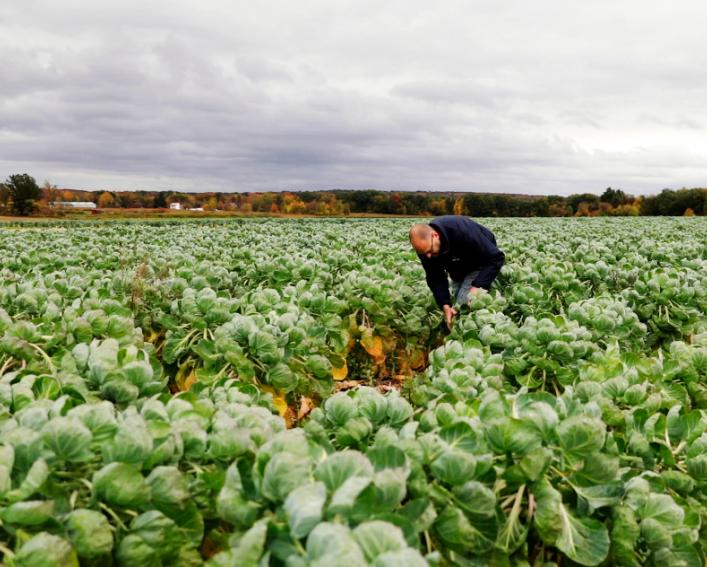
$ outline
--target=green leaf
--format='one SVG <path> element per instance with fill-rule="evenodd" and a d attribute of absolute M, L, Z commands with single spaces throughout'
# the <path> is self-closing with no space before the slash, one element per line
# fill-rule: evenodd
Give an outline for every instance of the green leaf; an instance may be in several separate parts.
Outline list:
<path fill-rule="evenodd" d="M 1 511 L 0 516 L 2 519 L 3 523 L 21 526 L 35 526 L 43 524 L 53 518 L 54 512 L 54 500 L 34 500 L 14 503 Z"/>
<path fill-rule="evenodd" d="M 13 559 L 15 567 L 79 567 L 79 562 L 76 553 L 70 544 L 65 540 L 57 536 L 42 532 L 33 537 L 23 545 Z"/>
<path fill-rule="evenodd" d="M 562 421 L 557 429 L 557 433 L 560 444 L 565 453 L 576 458 L 581 458 L 586 457 L 594 452 L 598 451 L 603 447 L 606 433 L 605 426 L 600 420 L 584 416 L 572 416 Z"/>
<path fill-rule="evenodd" d="M 523 524 L 521 518 L 521 504 L 525 486 L 522 486 L 517 492 L 512 509 L 505 518 L 504 524 L 500 527 L 496 540 L 496 547 L 509 555 L 515 552 L 526 540 L 528 532 L 528 527 Z"/>
<path fill-rule="evenodd" d="M 429 530 L 437 516 L 437 513 L 434 504 L 427 498 L 419 498 L 408 501 L 398 512 L 410 521 L 417 533 Z"/>
<path fill-rule="evenodd" d="M 354 401 L 345 392 L 340 392 L 327 399 L 323 406 L 328 420 L 335 425 L 342 426 L 350 419 L 356 416 L 358 412 Z"/>
<path fill-rule="evenodd" d="M 575 517 L 563 502 L 560 493 L 550 485 L 546 480 L 534 484 L 532 490 L 536 498 L 537 507 L 534 518 L 535 525 L 541 537 L 546 544 L 555 546 L 572 560 L 582 565 L 592 566 L 600 564 L 608 554 L 610 542 L 606 526 L 595 519 Z"/>
<path fill-rule="evenodd" d="M 151 491 L 151 501 L 159 510 L 168 515 L 170 510 L 179 510 L 183 508 L 190 499 L 190 493 L 186 477 L 175 466 L 160 466 L 153 469 L 146 479 Z"/>
<path fill-rule="evenodd" d="M 10 491 L 12 483 L 11 472 L 11 468 L 8 468 L 6 465 L 0 464 L 0 497 L 3 497 L 6 493 Z"/>
<path fill-rule="evenodd" d="M 329 492 L 334 492 L 348 480 L 353 477 L 360 477 L 368 479 L 372 478 L 374 470 L 372 465 L 368 458 L 358 451 L 348 450 L 330 455 L 322 462 L 318 465 L 314 472 L 314 476 L 317 480 L 321 480 L 326 486 Z"/>
<path fill-rule="evenodd" d="M 413 417 L 413 408 L 406 400 L 400 397 L 394 389 L 387 397 L 387 407 L 386 411 L 389 423 L 393 426 L 400 426 L 408 422 Z"/>
<path fill-rule="evenodd" d="M 38 459 L 32 465 L 29 471 L 17 489 L 8 491 L 5 497 L 8 502 L 17 502 L 25 500 L 40 490 L 49 477 L 50 473 L 49 467 L 44 459 Z"/>
<path fill-rule="evenodd" d="M 379 471 L 388 468 L 407 468 L 407 458 L 403 450 L 395 446 L 388 445 L 383 447 L 372 447 L 367 451 L 366 456 L 374 466 L 375 471 Z"/>
<path fill-rule="evenodd" d="M 434 528 L 441 539 L 447 543 L 452 545 L 464 548 L 475 554 L 482 554 L 488 552 L 493 548 L 495 539 L 491 539 L 476 527 L 469 520 L 460 509 L 452 505 L 445 508 L 441 511 L 434 524 Z"/>
<path fill-rule="evenodd" d="M 219 493 L 216 502 L 216 508 L 218 516 L 224 520 L 239 527 L 247 527 L 252 525 L 256 521 L 260 514 L 261 505 L 256 502 L 247 499 L 242 493 L 242 485 L 236 464 L 234 462 L 228 469 L 225 484 Z"/>
<path fill-rule="evenodd" d="M 434 476 L 441 481 L 454 486 L 460 485 L 473 478 L 476 467 L 476 460 L 473 455 L 459 450 L 448 450 L 438 457 L 431 465 L 431 471 Z"/>
<path fill-rule="evenodd" d="M 540 447 L 541 441 L 539 433 L 528 423 L 518 419 L 508 418 L 492 421 L 487 427 L 486 433 L 489 444 L 494 451 L 501 454 L 508 453 L 523 455 L 532 452 Z"/>
<path fill-rule="evenodd" d="M 136 517 L 131 524 L 132 535 L 137 535 L 152 548 L 163 561 L 169 561 L 177 556 L 180 548 L 186 543 L 183 535 L 173 520 L 156 510 L 150 510 Z"/>
<path fill-rule="evenodd" d="M 372 483 L 372 477 L 354 476 L 345 480 L 336 490 L 333 494 L 327 510 L 329 518 L 338 514 L 347 517 L 358 496 Z"/>
<path fill-rule="evenodd" d="M 14 465 L 15 458 L 15 454 L 14 449 L 12 445 L 0 445 L 0 466 L 5 466 L 11 472 Z"/>
<path fill-rule="evenodd" d="M 250 349 L 254 356 L 258 358 L 267 365 L 275 364 L 280 361 L 282 357 L 282 353 L 275 338 L 271 335 L 261 331 L 255 331 L 249 335 L 248 339 Z"/>
<path fill-rule="evenodd" d="M 116 557 L 118 564 L 122 567 L 129 567 L 133 565 L 138 565 L 146 567 L 163 567 L 158 553 L 152 546 L 137 535 L 133 534 L 129 534 L 121 540 L 116 551 Z"/>
<path fill-rule="evenodd" d="M 587 487 L 574 486 L 575 492 L 588 503 L 591 512 L 601 507 L 612 506 L 620 502 L 624 494 L 624 487 L 622 481 L 615 481 L 608 484 L 591 486 Z"/>
<path fill-rule="evenodd" d="M 687 465 L 688 473 L 694 478 L 699 481 L 703 481 L 707 480 L 707 455 L 702 454 L 687 458 Z"/>
<path fill-rule="evenodd" d="M 640 535 L 640 529 L 633 510 L 627 506 L 618 506 L 612 509 L 612 518 L 611 545 L 610 556 L 615 563 L 623 567 L 638 567 L 642 564 L 636 552 Z"/>
<path fill-rule="evenodd" d="M 458 500 L 459 504 L 470 517 L 475 518 L 479 518 L 483 517 L 488 518 L 495 516 L 496 510 L 496 495 L 491 489 L 480 482 L 476 481 L 470 481 L 460 486 L 455 487 L 453 491 Z"/>
<path fill-rule="evenodd" d="M 478 450 L 479 444 L 479 440 L 477 434 L 469 423 L 460 421 L 448 426 L 442 427 L 439 431 L 439 437 L 448 444 L 450 448 L 457 448 L 474 454 Z"/>
<path fill-rule="evenodd" d="M 281 362 L 272 367 L 267 374 L 266 381 L 274 387 L 284 392 L 291 392 L 297 387 L 298 383 L 297 379 L 294 373 L 287 364 Z"/>
<path fill-rule="evenodd" d="M 337 429 L 336 434 L 336 439 L 339 444 L 346 447 L 355 446 L 368 438 L 373 431 L 373 427 L 370 421 L 362 416 L 349 419 L 342 427 Z"/>
<path fill-rule="evenodd" d="M 663 470 L 660 475 L 667 487 L 683 495 L 691 494 L 695 487 L 695 482 L 691 476 L 676 470 Z"/>
<path fill-rule="evenodd" d="M 408 567 L 427 567 L 429 564 L 420 554 L 417 550 L 407 548 L 402 550 L 385 552 L 377 557 L 375 561 L 371 565 L 371 567 L 399 567 L 403 566 Z"/>
<path fill-rule="evenodd" d="M 386 417 L 388 403 L 387 398 L 372 388 L 364 387 L 357 391 L 356 401 L 358 405 L 358 410 L 362 416 L 366 417 L 374 424 L 378 424 L 384 421 Z"/>
<path fill-rule="evenodd" d="M 43 439 L 46 446 L 53 451 L 59 460 L 70 462 L 79 462 L 90 460 L 94 454 L 89 449 L 92 439 L 92 435 L 90 430 L 81 423 L 77 418 L 63 417 L 55 417 L 46 424 L 43 429 Z"/>
<path fill-rule="evenodd" d="M 551 405 L 542 401 L 534 401 L 518 409 L 518 415 L 521 419 L 528 422 L 538 430 L 546 441 L 550 441 L 553 437 L 555 431 L 559 421 L 557 413 Z"/>
<path fill-rule="evenodd" d="M 91 431 L 92 437 L 95 442 L 102 442 L 112 437 L 117 429 L 118 425 L 115 416 L 115 406 L 106 400 L 101 402 L 81 405 L 71 409 L 67 417 L 75 417 L 81 420 L 84 425 Z"/>
<path fill-rule="evenodd" d="M 244 567 L 258 567 L 260 559 L 263 554 L 267 534 L 268 518 L 263 518 L 257 522 L 243 535 L 238 544 L 233 550 L 233 555 L 237 560 L 238 565 Z"/>
<path fill-rule="evenodd" d="M 552 451 L 545 447 L 541 447 L 530 453 L 524 455 L 518 464 L 527 481 L 534 482 L 544 475 L 545 471 L 552 461 L 554 455 Z"/>
<path fill-rule="evenodd" d="M 384 469 L 374 474 L 373 481 L 373 485 L 377 490 L 377 504 L 376 508 L 380 511 L 391 509 L 401 502 L 405 496 L 407 491 L 407 487 L 406 483 L 409 473 L 408 469 L 400 468 L 393 469 Z"/>
<path fill-rule="evenodd" d="M 641 521 L 640 526 L 641 535 L 647 546 L 653 550 L 657 550 L 663 548 L 670 548 L 673 544 L 673 540 L 670 528 L 658 521 L 651 518 L 648 518 Z"/>
<path fill-rule="evenodd" d="M 126 416 L 124 423 L 121 423 L 112 440 L 103 444 L 102 449 L 104 461 L 109 462 L 117 462 L 141 464 L 149 458 L 154 446 L 152 437 L 143 418 L 136 414 Z"/>
<path fill-rule="evenodd" d="M 284 508 L 288 515 L 288 520 L 292 537 L 299 539 L 307 536 L 312 529 L 321 521 L 323 508 L 327 495 L 326 487 L 323 482 L 315 482 L 310 484 L 300 486 L 290 493 L 284 503 Z"/>
<path fill-rule="evenodd" d="M 199 509 L 194 501 L 190 501 L 183 508 L 178 510 L 172 509 L 160 510 L 177 524 L 190 546 L 197 547 L 201 544 L 204 534 L 204 520 Z"/>
<path fill-rule="evenodd" d="M 326 357 L 319 355 L 312 355 L 307 357 L 305 365 L 306 369 L 318 379 L 323 380 L 332 377 L 332 364 Z"/>
<path fill-rule="evenodd" d="M 309 462 L 303 459 L 299 456 L 291 453 L 277 453 L 270 459 L 265 468 L 261 488 L 261 492 L 264 497 L 274 502 L 280 502 L 284 500 L 290 492 L 305 482 L 306 482 L 310 474 Z"/>
<path fill-rule="evenodd" d="M 129 508 L 138 508 L 146 506 L 150 500 L 150 490 L 142 475 L 134 466 L 126 463 L 110 463 L 94 473 L 92 480 L 93 493 L 96 497 L 112 505 Z"/>
<path fill-rule="evenodd" d="M 653 558 L 656 565 L 678 565 L 688 567 L 704 567 L 704 558 L 702 553 L 696 545 L 674 545 L 671 549 L 664 548 L 656 551 Z"/>
<path fill-rule="evenodd" d="M 682 524 L 685 516 L 683 509 L 674 501 L 672 497 L 666 494 L 660 494 L 650 493 L 647 498 L 639 510 L 639 514 L 642 520 L 651 519 L 656 521 L 670 529 L 674 529 Z"/>
<path fill-rule="evenodd" d="M 312 566 L 351 567 L 366 567 L 367 563 L 364 558 L 363 552 L 356 542 L 347 528 L 338 524 L 323 522 L 316 526 L 308 536 L 306 548 L 308 558 Z"/>
<path fill-rule="evenodd" d="M 363 551 L 367 561 L 371 562 L 384 552 L 401 550 L 407 547 L 406 541 L 400 528 L 387 522 L 381 521 L 369 521 L 361 524 L 353 530 L 352 535 Z"/>
<path fill-rule="evenodd" d="M 586 485 L 603 484 L 613 481 L 617 478 L 619 467 L 619 457 L 599 452 L 595 452 L 586 457 L 583 462 L 581 469 L 572 475 L 572 482 L 578 484 Z"/>
<path fill-rule="evenodd" d="M 110 553 L 113 548 L 113 534 L 110 524 L 103 514 L 93 510 L 79 509 L 71 512 L 66 519 L 67 534 L 78 555 L 84 558 L 93 558 Z"/>

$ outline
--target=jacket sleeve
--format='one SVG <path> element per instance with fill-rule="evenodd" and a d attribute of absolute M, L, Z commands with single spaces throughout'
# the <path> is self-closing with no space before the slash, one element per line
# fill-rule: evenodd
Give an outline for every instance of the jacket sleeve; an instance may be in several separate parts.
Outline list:
<path fill-rule="evenodd" d="M 476 252 L 480 257 L 482 265 L 476 278 L 472 283 L 473 286 L 483 288 L 488 290 L 500 271 L 505 261 L 505 254 L 497 248 L 495 242 L 480 230 L 476 229 L 471 231 L 465 231 L 465 237 L 469 244 Z"/>
<path fill-rule="evenodd" d="M 432 292 L 435 300 L 441 309 L 444 305 L 451 305 L 451 299 L 449 291 L 449 285 L 446 273 L 440 262 L 435 258 L 428 258 L 422 255 L 418 255 L 426 274 L 426 281 L 428 286 Z"/>

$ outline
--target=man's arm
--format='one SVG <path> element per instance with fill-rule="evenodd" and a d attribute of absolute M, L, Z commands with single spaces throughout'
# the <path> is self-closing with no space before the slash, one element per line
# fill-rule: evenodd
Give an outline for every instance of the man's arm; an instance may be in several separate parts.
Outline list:
<path fill-rule="evenodd" d="M 426 274 L 426 281 L 428 286 L 432 292 L 436 302 L 441 309 L 445 305 L 451 305 L 451 300 L 449 290 L 449 285 L 446 273 L 441 264 L 437 258 L 429 258 L 418 254 L 418 255 Z"/>
<path fill-rule="evenodd" d="M 464 233 L 468 244 L 483 258 L 483 264 L 480 268 L 479 273 L 472 283 L 472 287 L 483 288 L 488 290 L 500 271 L 505 261 L 505 254 L 497 248 L 496 244 L 477 227 Z"/>

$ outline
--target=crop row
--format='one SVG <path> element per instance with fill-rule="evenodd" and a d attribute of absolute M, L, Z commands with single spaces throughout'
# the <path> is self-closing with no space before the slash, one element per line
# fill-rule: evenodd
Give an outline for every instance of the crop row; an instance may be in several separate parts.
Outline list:
<path fill-rule="evenodd" d="M 585 565 L 703 564 L 707 428 L 704 224 L 701 219 L 490 220 L 508 259 L 495 289 L 464 309 L 451 335 L 446 337 L 417 261 L 406 242 L 407 221 L 272 221 L 156 224 L 56 225 L 2 232 L 0 238 L 0 539 L 7 564 L 62 565 L 114 562 L 121 565 L 333 565 L 522 565 L 569 561 Z"/>

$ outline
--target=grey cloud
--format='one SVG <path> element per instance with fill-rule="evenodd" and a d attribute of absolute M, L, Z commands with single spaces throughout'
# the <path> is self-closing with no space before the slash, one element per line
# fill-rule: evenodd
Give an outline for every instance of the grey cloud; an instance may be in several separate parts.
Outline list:
<path fill-rule="evenodd" d="M 163 9 L 156 3 L 106 1 L 100 10 L 69 0 L 60 7 L 46 0 L 30 2 L 32 17 L 18 0 L 0 6 L 0 61 L 6 71 L 0 86 L 0 156 L 8 174 L 20 169 L 63 186 L 172 189 L 236 190 L 356 188 L 477 190 L 564 194 L 617 186 L 636 193 L 657 191 L 665 186 L 705 184 L 707 148 L 693 142 L 706 118 L 703 102 L 707 83 L 697 71 L 707 60 L 697 47 L 696 17 L 707 12 L 694 7 L 679 16 L 683 34 L 657 26 L 670 15 L 654 14 L 639 2 L 627 1 L 623 11 L 608 1 L 582 7 L 577 17 L 560 0 L 538 7 L 515 1 L 511 6 L 454 0 L 434 8 L 420 1 L 334 3 L 314 0 L 308 9 L 280 2 L 247 3 L 213 2 L 199 10 L 184 0 Z"/>

